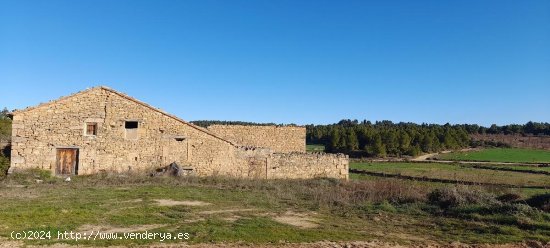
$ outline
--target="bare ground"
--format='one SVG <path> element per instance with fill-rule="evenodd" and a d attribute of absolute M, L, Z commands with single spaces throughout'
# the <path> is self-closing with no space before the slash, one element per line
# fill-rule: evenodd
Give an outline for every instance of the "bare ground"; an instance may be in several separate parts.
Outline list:
<path fill-rule="evenodd" d="M 361 241 L 339 242 L 322 241 L 313 243 L 297 243 L 269 244 L 265 245 L 249 244 L 196 244 L 192 245 L 184 244 L 164 244 L 156 245 L 134 246 L 137 247 L 147 247 L 170 248 L 212 248 L 216 247 L 229 248 L 248 248 L 252 247 L 265 248 L 410 248 L 419 248 L 423 247 L 428 248 L 533 248 L 537 247 L 545 248 L 550 247 L 550 243 L 544 244 L 539 242 L 531 241 L 515 244 L 510 244 L 488 245 L 487 244 L 471 245 L 460 243 L 443 244 L 403 245 L 395 243 L 382 242 L 375 240 L 371 241 Z M 44 247 L 42 246 L 27 246 L 21 241 L 8 241 L 0 239 L 0 248 Z M 64 244 L 56 244 L 46 247 L 55 248 L 69 248 L 82 247 L 79 246 Z M 109 246 L 115 248 L 121 248 L 125 246 Z M 94 246 L 85 246 L 89 248 Z"/>
<path fill-rule="evenodd" d="M 297 213 L 289 211 L 281 215 L 273 217 L 273 220 L 277 221 L 277 222 L 294 226 L 301 228 L 314 228 L 319 226 L 318 222 L 320 221 L 306 214 Z"/>
<path fill-rule="evenodd" d="M 175 206 L 179 205 L 188 206 L 204 206 L 211 205 L 211 203 L 204 202 L 200 201 L 177 201 L 169 199 L 156 199 L 157 205 L 162 206 Z"/>
<path fill-rule="evenodd" d="M 82 233 L 100 232 L 111 233 L 122 233 L 137 232 L 141 232 L 158 228 L 166 226 L 166 225 L 153 224 L 151 225 L 141 225 L 126 227 L 116 227 L 105 225 L 84 225 L 78 228 L 77 232 Z"/>

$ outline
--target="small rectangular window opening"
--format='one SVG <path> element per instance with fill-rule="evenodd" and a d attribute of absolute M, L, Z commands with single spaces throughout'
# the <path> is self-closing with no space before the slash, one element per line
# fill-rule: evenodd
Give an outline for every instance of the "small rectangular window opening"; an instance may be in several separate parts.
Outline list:
<path fill-rule="evenodd" d="M 128 129 L 137 129 L 138 127 L 138 122 L 136 121 L 126 121 L 125 124 L 125 128 Z"/>
<path fill-rule="evenodd" d="M 86 123 L 86 135 L 96 136 L 97 134 L 97 123 Z"/>
<path fill-rule="evenodd" d="M 126 139 L 133 140 L 137 140 L 138 138 L 138 121 L 125 121 L 125 131 Z"/>

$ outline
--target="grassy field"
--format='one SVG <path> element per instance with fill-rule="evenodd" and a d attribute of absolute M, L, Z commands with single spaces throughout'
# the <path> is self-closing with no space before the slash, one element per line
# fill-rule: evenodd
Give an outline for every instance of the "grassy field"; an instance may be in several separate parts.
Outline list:
<path fill-rule="evenodd" d="M 321 144 L 322 145 L 318 144 L 310 144 L 306 145 L 306 150 L 309 152 L 323 152 L 325 150 L 325 146 Z"/>
<path fill-rule="evenodd" d="M 477 151 L 451 152 L 452 153 L 442 154 L 438 155 L 437 158 L 442 160 L 473 161 L 507 162 L 528 163 L 550 163 L 550 151 L 544 150 L 527 149 L 513 148 L 492 148 L 490 149 L 484 149 Z"/>
<path fill-rule="evenodd" d="M 0 182 L 0 236 L 8 240 L 12 231 L 65 231 L 144 232 L 189 233 L 189 239 L 182 241 L 190 244 L 207 243 L 278 244 L 282 242 L 298 243 L 319 241 L 374 240 L 404 244 L 450 243 L 457 241 L 465 243 L 510 243 L 531 240 L 550 241 L 550 214 L 520 203 L 509 203 L 496 200 L 497 196 L 510 193 L 510 189 L 501 189 L 477 187 L 456 187 L 447 185 L 379 178 L 360 178 L 346 182 L 325 179 L 305 180 L 258 181 L 216 178 L 164 178 L 105 176 L 76 177 L 70 182 L 64 182 L 60 179 L 50 178 L 45 173 L 34 173 L 29 176 L 22 175 L 9 177 Z M 63 241 L 70 244 L 91 245 L 123 245 L 160 243 L 158 240 L 122 240 L 97 240 Z M 26 244 L 48 244 L 62 241 L 50 240 L 25 240 Z M 459 194 L 459 200 L 448 206 L 446 198 Z M 163 243 L 183 242 L 180 240 L 168 240 Z M 45 181 L 36 184 L 37 177 Z"/>
<path fill-rule="evenodd" d="M 2 179 L 5 175 L 9 167 L 10 162 L 9 159 L 10 158 L 5 157 L 0 151 L 0 179 Z"/>
<path fill-rule="evenodd" d="M 488 168 L 496 170 L 514 170 L 518 171 L 535 172 L 541 172 L 550 173 L 550 167 L 527 166 L 515 165 L 490 164 L 485 164 L 481 165 L 475 164 L 462 164 L 459 166 L 467 167 L 476 168 L 474 167 L 484 168 Z"/>
<path fill-rule="evenodd" d="M 371 163 L 351 163 L 350 168 L 363 170 L 373 172 L 379 172 L 409 176 L 434 178 L 465 181 L 483 183 L 504 184 L 520 186 L 548 186 L 550 189 L 550 176 L 546 175 L 523 173 L 517 172 L 480 169 L 456 165 L 457 164 L 429 163 L 407 163 L 403 162 L 399 163 L 383 162 L 375 162 Z"/>

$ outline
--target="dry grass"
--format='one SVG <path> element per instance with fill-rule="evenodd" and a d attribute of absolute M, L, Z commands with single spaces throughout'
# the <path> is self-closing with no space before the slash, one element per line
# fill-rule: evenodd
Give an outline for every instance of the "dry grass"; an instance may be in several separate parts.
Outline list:
<path fill-rule="evenodd" d="M 393 179 L 381 179 L 342 181 L 327 179 L 301 180 L 255 180 L 215 177 L 150 177 L 144 174 L 104 174 L 73 177 L 71 182 L 64 182 L 62 178 L 52 177 L 42 171 L 28 171 L 20 174 L 12 175 L 0 182 L 0 190 L 8 199 L 0 204 L 0 219 L 4 220 L 5 227 L 0 228 L 0 236 L 6 236 L 8 230 L 43 230 L 44 226 L 53 230 L 76 230 L 81 227 L 126 228 L 158 227 L 165 232 L 183 231 L 192 233 L 194 243 L 212 242 L 217 243 L 243 242 L 255 244 L 273 243 L 282 240 L 290 242 L 312 242 L 322 240 L 362 240 L 375 238 L 389 241 L 412 242 L 415 236 L 427 241 L 446 242 L 457 240 L 470 243 L 490 243 L 517 242 L 528 238 L 547 242 L 550 234 L 550 215 L 516 201 L 506 203 L 495 200 L 498 195 L 487 188 L 474 186 L 457 189 L 444 189 L 432 202 L 426 197 L 435 189 L 434 185 Z M 170 199 L 169 205 L 160 206 L 158 199 Z M 135 244 L 135 241 L 118 241 L 120 245 Z M 480 192 L 487 194 L 486 198 L 475 198 Z M 100 242 L 88 242 L 95 245 L 108 245 Z M 34 197 L 21 197 L 30 192 Z M 59 218 L 60 212 L 65 218 Z"/>
<path fill-rule="evenodd" d="M 261 192 L 265 194 L 274 202 L 280 199 L 298 204 L 306 204 L 313 208 L 339 208 L 353 206 L 367 202 L 372 203 L 378 203 L 386 201 L 396 203 L 424 201 L 427 195 L 432 189 L 421 184 L 410 183 L 405 184 L 397 180 L 357 180 L 343 181 L 332 179 L 322 178 L 311 180 L 260 180 L 219 177 L 151 177 L 143 173 L 129 173 L 123 174 L 107 173 L 93 175 L 73 177 L 71 183 L 74 187 L 105 186 L 138 185 L 168 185 L 201 187 L 234 190 Z M 39 170 L 30 170 L 7 177 L 1 184 L 8 185 L 25 185 L 36 184 L 36 180 L 41 180 L 47 184 L 67 184 L 60 178 L 52 177 L 46 172 Z"/>

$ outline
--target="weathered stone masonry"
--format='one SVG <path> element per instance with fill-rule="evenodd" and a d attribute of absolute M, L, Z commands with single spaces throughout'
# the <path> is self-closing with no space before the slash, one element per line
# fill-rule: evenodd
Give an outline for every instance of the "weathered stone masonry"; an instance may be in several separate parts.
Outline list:
<path fill-rule="evenodd" d="M 223 175 L 239 177 L 270 178 L 301 178 L 324 177 L 347 178 L 347 156 L 341 155 L 294 153 L 275 153 L 284 149 L 273 142 L 267 148 L 246 147 L 226 139 L 208 130 L 196 126 L 121 93 L 105 87 L 96 87 L 58 100 L 20 111 L 14 113 L 12 132 L 11 172 L 29 168 L 42 168 L 54 172 L 64 160 L 60 159 L 59 150 L 69 148 L 77 151 L 76 163 L 77 167 L 73 173 L 82 174 L 96 173 L 103 170 L 108 171 L 150 170 L 174 162 L 192 169 L 198 176 Z M 96 125 L 96 135 L 88 135 L 86 129 L 89 124 Z M 129 129 L 128 123 L 137 123 L 137 129 Z"/>
<path fill-rule="evenodd" d="M 209 131 L 225 139 L 238 144 L 247 146 L 266 147 L 273 149 L 274 152 L 299 152 L 303 153 L 306 152 L 306 128 L 298 126 L 255 126 L 233 125 L 211 125 L 207 127 Z"/>

